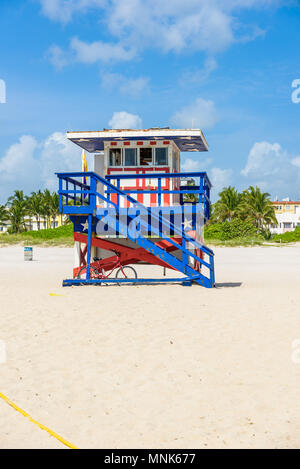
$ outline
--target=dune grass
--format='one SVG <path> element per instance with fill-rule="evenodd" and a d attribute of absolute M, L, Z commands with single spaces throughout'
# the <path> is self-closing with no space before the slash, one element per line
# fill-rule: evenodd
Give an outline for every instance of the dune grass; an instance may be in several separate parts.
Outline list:
<path fill-rule="evenodd" d="M 210 239 L 205 239 L 205 243 L 209 246 L 235 247 L 244 247 L 259 246 L 264 244 L 264 240 L 262 237 L 258 236 L 256 237 L 238 237 L 228 240 Z"/>
<path fill-rule="evenodd" d="M 31 231 L 25 232 L 18 234 L 0 234 L 0 245 L 34 245 L 57 246 L 73 246 L 74 243 L 73 238 L 73 224 L 69 224 L 56 228 L 52 229 L 48 229 L 36 231 Z"/>
<path fill-rule="evenodd" d="M 73 224 L 69 223 L 58 228 L 24 232 L 19 234 L 0 234 L 0 246 L 11 245 L 22 245 L 61 246 L 70 247 L 74 245 L 73 236 Z M 245 236 L 243 237 L 236 237 L 232 239 L 223 240 L 217 239 L 210 239 L 209 237 L 205 237 L 205 243 L 212 246 L 237 247 L 247 247 L 263 245 L 266 241 L 260 236 Z M 300 228 L 297 228 L 295 231 L 286 233 L 282 235 L 275 235 L 267 243 L 281 243 L 290 243 L 300 241 Z"/>
<path fill-rule="evenodd" d="M 273 242 L 278 243 L 289 243 L 300 242 L 300 227 L 298 227 L 293 231 L 287 232 L 283 234 L 274 235 L 272 239 Z"/>

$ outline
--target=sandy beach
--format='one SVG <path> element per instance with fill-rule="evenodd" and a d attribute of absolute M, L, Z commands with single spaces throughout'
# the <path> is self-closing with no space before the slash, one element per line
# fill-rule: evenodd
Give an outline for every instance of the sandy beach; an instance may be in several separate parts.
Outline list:
<path fill-rule="evenodd" d="M 0 248 L 0 289 L 1 297 L 0 320 L 0 339 L 5 343 L 7 360 L 0 365 L 1 392 L 36 419 L 80 448 L 300 448 L 300 408 L 299 401 L 300 365 L 292 361 L 292 342 L 300 337 L 300 247 L 221 248 L 215 249 L 217 289 L 207 290 L 199 286 L 185 287 L 180 285 L 87 287 L 61 288 L 61 281 L 71 276 L 74 250 L 66 248 L 34 248 L 34 262 L 23 262 L 23 247 Z M 0 399 L 0 448 L 66 448 L 61 443 L 29 421 Z M 149 267 L 137 267 L 139 275 L 149 271 Z"/>

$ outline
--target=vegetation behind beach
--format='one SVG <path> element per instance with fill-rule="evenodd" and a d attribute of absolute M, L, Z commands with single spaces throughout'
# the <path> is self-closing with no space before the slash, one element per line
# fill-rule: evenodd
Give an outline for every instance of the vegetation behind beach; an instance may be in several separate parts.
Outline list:
<path fill-rule="evenodd" d="M 260 245 L 266 241 L 287 243 L 300 241 L 300 228 L 281 235 L 271 235 L 269 228 L 271 224 L 277 224 L 274 208 L 268 193 L 261 192 L 260 188 L 252 186 L 240 193 L 233 187 L 229 186 L 219 193 L 219 198 L 216 203 L 212 205 L 212 211 L 210 220 L 204 228 L 204 236 L 207 243 L 215 245 L 236 246 L 243 246 Z M 28 229 L 28 220 L 34 219 L 40 229 L 43 216 L 47 221 L 47 226 L 51 227 L 59 213 L 58 194 L 47 191 L 34 193 L 26 197 L 22 191 L 15 191 L 5 206 L 0 206 L 0 223 L 9 223 L 8 234 L 0 234 L 0 244 L 46 245 L 53 246 L 58 245 L 73 246 L 73 225 L 66 220 L 66 224 L 56 228 L 41 229 L 34 231 Z"/>

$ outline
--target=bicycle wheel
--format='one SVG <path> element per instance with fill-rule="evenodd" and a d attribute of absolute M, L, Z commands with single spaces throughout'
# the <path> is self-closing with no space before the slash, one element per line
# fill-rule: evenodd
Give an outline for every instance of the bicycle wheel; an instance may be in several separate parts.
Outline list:
<path fill-rule="evenodd" d="M 118 269 L 115 276 L 116 279 L 125 279 L 123 278 L 132 279 L 137 279 L 137 274 L 136 270 L 132 267 L 128 266 L 125 266 Z"/>
<path fill-rule="evenodd" d="M 84 266 L 79 271 L 77 275 L 77 279 L 79 279 L 86 280 L 87 278 L 87 268 L 88 267 Z M 90 267 L 90 279 L 99 279 L 100 277 L 100 275 L 98 271 L 95 267 Z"/>

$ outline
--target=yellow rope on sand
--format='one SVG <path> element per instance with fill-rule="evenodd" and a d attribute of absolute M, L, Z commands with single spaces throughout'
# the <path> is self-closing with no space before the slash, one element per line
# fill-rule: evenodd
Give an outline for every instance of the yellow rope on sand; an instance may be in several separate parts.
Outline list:
<path fill-rule="evenodd" d="M 11 401 L 4 395 L 0 392 L 0 398 L 1 398 L 8 404 L 17 411 L 27 418 L 41 429 L 45 431 L 58 440 L 66 446 L 72 449 L 78 449 L 77 447 L 70 443 L 66 440 L 45 426 L 34 420 L 29 414 L 24 411 Z"/>

